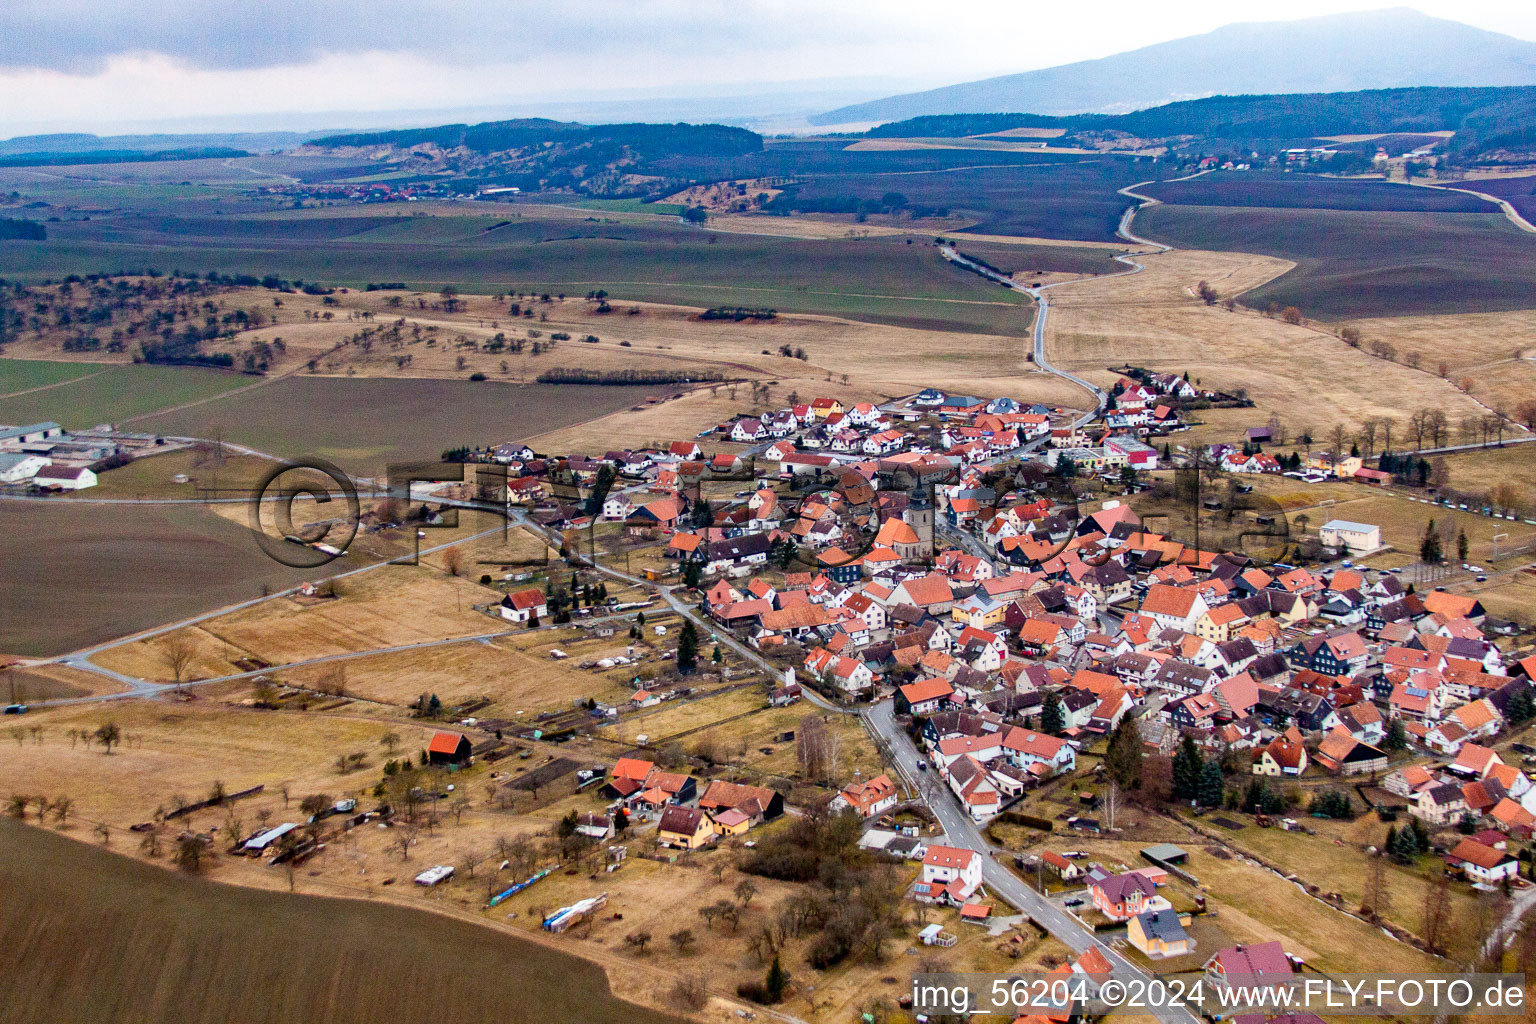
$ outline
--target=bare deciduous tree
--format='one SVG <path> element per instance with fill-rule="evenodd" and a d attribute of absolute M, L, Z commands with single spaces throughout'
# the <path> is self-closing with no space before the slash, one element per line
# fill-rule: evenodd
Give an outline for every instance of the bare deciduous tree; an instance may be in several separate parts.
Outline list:
<path fill-rule="evenodd" d="M 161 658 L 170 670 L 174 682 L 180 684 L 196 655 L 195 647 L 188 636 L 180 631 L 169 636 L 161 649 Z"/>
<path fill-rule="evenodd" d="M 415 823 L 407 821 L 395 824 L 390 838 L 389 847 L 398 851 L 403 862 L 408 860 L 411 847 L 417 842 L 420 829 Z"/>

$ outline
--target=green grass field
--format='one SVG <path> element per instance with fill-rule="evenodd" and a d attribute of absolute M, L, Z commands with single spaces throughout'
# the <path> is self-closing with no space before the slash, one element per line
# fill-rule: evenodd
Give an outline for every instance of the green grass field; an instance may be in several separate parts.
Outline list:
<path fill-rule="evenodd" d="M 19 424 L 52 419 L 71 429 L 82 429 L 103 423 L 119 424 L 133 430 L 135 424 L 125 423 L 129 418 L 218 395 L 257 382 L 255 378 L 231 372 L 201 368 L 136 365 L 104 366 L 86 363 L 17 364 L 59 367 L 49 371 L 22 370 L 23 377 L 34 372 L 72 374 L 57 379 L 73 381 L 60 386 L 0 399 L 0 422 Z M 9 385 L 12 361 L 0 361 L 0 394 L 24 389 Z"/>
<path fill-rule="evenodd" d="M 424 1021 L 583 1021 L 592 1024 L 663 1024 L 669 1017 L 616 999 L 601 967 L 506 933 L 450 917 L 383 904 L 223 886 L 136 861 L 7 819 L 0 824 L 0 943 L 8 952 L 6 970 L 0 973 L 0 1015 L 10 1024 L 82 1024 L 86 1022 L 212 1024 L 304 1021 L 308 1024 L 417 1024 Z"/>
<path fill-rule="evenodd" d="M 1137 232 L 1179 247 L 1260 253 L 1296 261 L 1296 269 L 1241 297 L 1242 303 L 1256 308 L 1296 306 L 1306 315 L 1324 319 L 1516 310 L 1536 307 L 1536 235 L 1520 231 L 1499 213 L 1432 213 L 1166 205 L 1153 206 L 1137 216 Z"/>
<path fill-rule="evenodd" d="M 55 385 L 110 368 L 100 364 L 34 360 L 0 359 L 0 399 L 18 392 Z"/>

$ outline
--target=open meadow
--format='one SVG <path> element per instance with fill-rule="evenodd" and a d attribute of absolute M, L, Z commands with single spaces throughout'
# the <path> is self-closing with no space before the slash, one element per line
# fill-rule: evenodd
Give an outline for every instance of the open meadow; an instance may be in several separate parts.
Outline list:
<path fill-rule="evenodd" d="M 1470 312 L 1453 315 L 1390 316 L 1352 321 L 1367 348 L 1380 341 L 1392 346 L 1399 361 L 1412 360 L 1437 373 L 1441 372 L 1487 405 L 1513 415 L 1536 394 L 1536 308 L 1499 312 Z"/>
<path fill-rule="evenodd" d="M 1263 424 L 1273 413 L 1297 436 L 1308 426 L 1318 438 L 1337 421 L 1352 425 L 1371 417 L 1406 418 L 1415 408 L 1442 408 L 1454 423 L 1465 416 L 1481 416 L 1487 411 L 1428 369 L 1414 369 L 1370 355 L 1317 328 L 1201 302 L 1194 293 L 1199 281 L 1206 281 L 1222 296 L 1240 295 L 1283 275 L 1289 265 L 1275 258 L 1236 253 L 1183 250 L 1145 257 L 1143 273 L 1107 279 L 1072 282 L 1051 290 L 1051 314 L 1047 322 L 1047 353 L 1055 364 L 1106 384 L 1116 379 L 1106 370 L 1129 363 L 1164 372 L 1187 373 L 1207 387 L 1245 393 L 1255 403 L 1254 424 Z"/>

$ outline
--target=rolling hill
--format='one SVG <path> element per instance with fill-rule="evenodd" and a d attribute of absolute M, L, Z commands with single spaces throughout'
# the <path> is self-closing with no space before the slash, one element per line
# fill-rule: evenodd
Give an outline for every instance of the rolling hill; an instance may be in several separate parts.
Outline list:
<path fill-rule="evenodd" d="M 1099 59 L 906 94 L 838 108 L 812 118 L 812 123 L 826 125 L 895 120 L 927 115 L 996 111 L 1027 111 L 1040 114 L 1117 113 L 1211 95 L 1333 92 L 1425 86 L 1536 85 L 1536 43 L 1421 14 L 1406 7 L 1279 22 L 1232 24 L 1210 32 Z"/>
<path fill-rule="evenodd" d="M 1442 151 L 1458 159 L 1499 158 L 1502 153 L 1526 154 L 1536 146 L 1536 86 L 1514 87 L 1424 87 L 1339 93 L 1214 96 L 1118 114 L 1083 114 L 1060 116 L 1016 113 L 928 115 L 882 124 L 864 133 L 871 138 L 957 138 L 992 134 L 1022 128 L 1050 128 L 1064 131 L 1057 144 L 1087 143 L 1116 134 L 1126 139 L 1161 140 L 1182 148 L 1239 142 L 1269 150 L 1278 139 L 1293 142 L 1359 133 L 1380 133 L 1399 137 L 1398 148 L 1425 142 L 1424 132 L 1455 132 Z"/>

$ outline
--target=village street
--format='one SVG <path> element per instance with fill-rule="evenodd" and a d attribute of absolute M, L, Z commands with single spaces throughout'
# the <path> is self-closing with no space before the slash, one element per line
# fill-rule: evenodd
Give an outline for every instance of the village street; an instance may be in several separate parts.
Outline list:
<path fill-rule="evenodd" d="M 984 858 L 983 876 L 985 885 L 995 894 L 1020 910 L 1079 955 L 1094 946 L 1110 961 L 1118 978 L 1145 977 L 1145 973 L 1114 949 L 1094 939 L 1092 932 L 1028 885 L 998 859 L 1000 851 L 989 843 L 979 827 L 960 807 L 946 787 L 932 773 L 919 770 L 920 752 L 895 717 L 894 702 L 882 701 L 861 712 L 867 725 L 881 738 L 902 777 L 917 792 L 939 820 L 949 844 L 979 852 Z M 1147 1011 L 1165 1024 L 1195 1024 L 1197 1018 L 1184 1008 L 1160 1008 Z"/>

